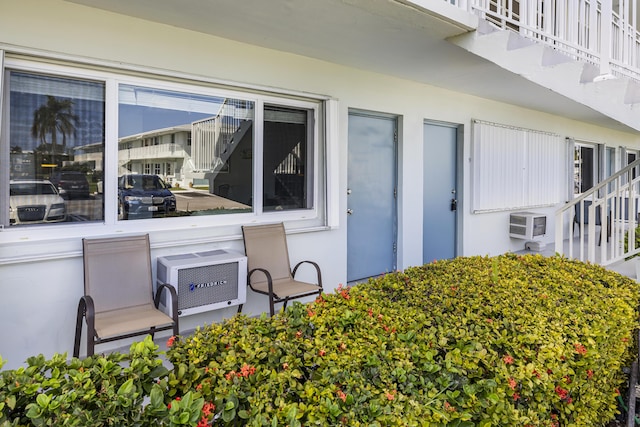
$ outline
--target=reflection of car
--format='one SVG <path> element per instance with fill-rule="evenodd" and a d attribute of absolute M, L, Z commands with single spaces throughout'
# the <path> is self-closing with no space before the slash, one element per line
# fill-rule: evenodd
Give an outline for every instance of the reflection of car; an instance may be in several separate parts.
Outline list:
<path fill-rule="evenodd" d="M 10 219 L 10 224 L 27 224 L 42 223 L 61 222 L 66 220 L 66 210 L 65 203 L 53 184 L 49 181 L 41 180 L 10 180 L 10 207 L 9 211 Z"/>
<path fill-rule="evenodd" d="M 50 180 L 57 188 L 61 196 L 66 199 L 77 198 L 89 198 L 89 185 L 85 174 L 78 171 L 60 171 L 52 173 Z"/>
<path fill-rule="evenodd" d="M 119 177 L 118 182 L 118 196 L 119 200 L 118 211 L 118 219 L 127 219 L 131 217 L 146 218 L 157 216 L 162 216 L 167 213 L 176 211 L 176 198 L 161 178 L 156 175 L 146 174 L 130 174 Z"/>

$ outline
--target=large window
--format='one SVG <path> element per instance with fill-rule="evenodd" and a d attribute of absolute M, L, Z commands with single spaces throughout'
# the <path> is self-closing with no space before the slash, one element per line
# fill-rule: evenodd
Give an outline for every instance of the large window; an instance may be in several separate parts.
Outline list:
<path fill-rule="evenodd" d="M 97 192 L 98 182 L 102 179 L 104 151 L 105 109 L 105 83 L 15 71 L 8 71 L 5 77 L 6 86 L 5 105 L 8 122 L 8 136 L 3 153 L 9 153 L 9 203 L 3 216 L 10 226 L 95 221 L 102 221 L 104 217 L 102 196 Z"/>
<path fill-rule="evenodd" d="M 8 66 L 2 96 L 4 109 L 3 123 L 2 153 L 10 153 L 11 197 L 0 199 L 3 225 L 58 225 L 72 222 L 122 224 L 170 218 L 178 224 L 183 221 L 213 224 L 220 215 L 270 215 L 283 215 L 282 220 L 324 221 L 324 160 L 320 155 L 323 135 L 317 119 L 324 114 L 323 101 L 262 94 L 258 91 L 241 91 L 137 77 L 73 69 L 62 66 L 43 73 L 41 63 L 34 72 L 27 63 L 26 67 Z M 245 216 L 234 222 L 247 222 Z"/>

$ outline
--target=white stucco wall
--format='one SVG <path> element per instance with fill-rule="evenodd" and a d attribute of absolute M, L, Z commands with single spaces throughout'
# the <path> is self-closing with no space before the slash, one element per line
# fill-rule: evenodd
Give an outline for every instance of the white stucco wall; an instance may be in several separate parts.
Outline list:
<path fill-rule="evenodd" d="M 422 195 L 423 121 L 431 120 L 464 125 L 463 198 L 460 255 L 491 255 L 522 249 L 524 242 L 508 238 L 508 212 L 473 214 L 469 211 L 470 181 L 470 123 L 474 118 L 521 127 L 546 131 L 616 146 L 640 147 L 638 136 L 597 127 L 551 115 L 339 65 L 235 42 L 168 26 L 156 24 L 55 0 L 0 0 L 0 47 L 8 50 L 36 49 L 79 60 L 97 60 L 166 71 L 171 74 L 181 73 L 261 86 L 326 95 L 339 101 L 338 141 L 331 142 L 338 155 L 339 195 L 340 222 L 338 228 L 289 235 L 289 248 L 293 262 L 312 258 L 322 266 L 325 288 L 329 291 L 346 280 L 346 210 L 348 109 L 353 108 L 395 114 L 401 118 L 399 156 L 399 232 L 398 267 L 403 268 L 422 263 Z M 100 233 L 99 228 L 78 226 L 66 237 L 49 238 L 43 228 L 42 239 L 24 241 L 17 230 L 0 230 L 0 353 L 11 368 L 20 365 L 28 356 L 39 353 L 49 356 L 56 352 L 72 352 L 77 300 L 82 294 L 81 238 Z M 152 257 L 224 247 L 243 251 L 238 224 L 233 239 L 207 242 L 207 235 L 216 234 L 216 218 L 211 217 L 211 226 L 190 230 L 151 230 Z M 182 330 L 232 315 L 236 309 L 232 308 L 182 319 Z M 245 312 L 255 313 L 265 309 L 266 298 L 250 294 Z M 173 246 L 165 242 L 179 240 L 180 236 L 191 238 L 195 243 L 189 246 Z M 553 208 L 543 209 L 548 214 L 550 243 L 553 234 Z"/>

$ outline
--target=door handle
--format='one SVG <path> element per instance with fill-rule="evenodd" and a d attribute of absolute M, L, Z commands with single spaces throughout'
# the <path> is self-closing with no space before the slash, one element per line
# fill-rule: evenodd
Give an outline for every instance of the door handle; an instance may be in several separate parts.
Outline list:
<path fill-rule="evenodd" d="M 348 215 L 352 215 L 353 214 L 353 210 L 351 209 L 347 209 L 347 213 Z"/>

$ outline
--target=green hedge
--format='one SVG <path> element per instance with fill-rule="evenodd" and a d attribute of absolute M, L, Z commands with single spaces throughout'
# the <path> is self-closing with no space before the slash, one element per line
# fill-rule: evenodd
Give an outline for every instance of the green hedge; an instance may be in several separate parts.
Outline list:
<path fill-rule="evenodd" d="M 96 355 L 82 360 L 77 359 L 67 360 L 66 355 L 55 355 L 50 361 L 41 356 L 28 358 L 26 367 L 0 372 L 0 427 L 19 426 L 66 426 L 89 427 L 118 426 L 205 426 L 213 416 L 211 403 L 207 402 L 196 392 L 188 391 L 179 397 L 171 398 L 168 392 L 167 377 L 168 371 L 159 355 L 158 347 L 148 335 L 144 341 L 132 344 L 129 354 Z M 0 367 L 4 363 L 0 357 Z"/>
<path fill-rule="evenodd" d="M 555 257 L 505 255 L 493 258 L 483 257 L 460 258 L 388 275 L 353 288 L 343 288 L 306 306 L 299 304 L 273 319 L 237 317 L 223 324 L 207 326 L 193 336 L 174 343 L 167 356 L 182 370 L 169 373 L 169 383 L 181 393 L 196 388 L 216 404 L 219 416 L 217 425 L 320 425 L 375 426 L 379 425 L 484 426 L 598 426 L 613 418 L 617 411 L 616 396 L 625 379 L 621 368 L 629 364 L 638 317 L 639 287 L 637 282 L 595 266 Z"/>
<path fill-rule="evenodd" d="M 167 425 L 332 426 L 601 426 L 617 413 L 616 397 L 626 380 L 621 368 L 628 366 L 637 346 L 633 338 L 638 327 L 639 283 L 601 268 L 557 257 L 503 255 L 498 257 L 471 257 L 439 262 L 387 275 L 350 289 L 343 287 L 306 305 L 297 303 L 273 318 L 237 316 L 223 323 L 205 326 L 189 337 L 171 338 L 167 355 L 174 369 L 165 369 L 151 340 L 132 345 L 130 355 L 95 356 L 81 361 L 58 356 L 47 362 L 41 356 L 29 359 L 27 368 L 0 372 L 0 427 L 23 425 L 92 425 L 161 426 Z"/>

